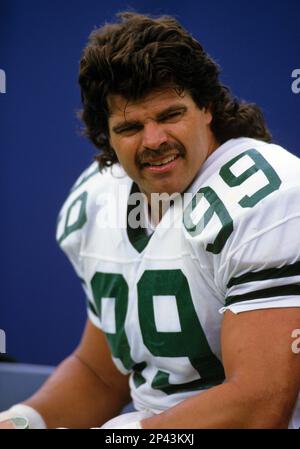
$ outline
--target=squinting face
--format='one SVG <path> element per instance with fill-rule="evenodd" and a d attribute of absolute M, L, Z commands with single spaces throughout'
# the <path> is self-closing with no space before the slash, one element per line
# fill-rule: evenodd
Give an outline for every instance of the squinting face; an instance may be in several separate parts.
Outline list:
<path fill-rule="evenodd" d="M 137 183 L 141 191 L 150 198 L 151 193 L 183 193 L 192 182 L 203 163 L 218 145 L 210 129 L 212 116 L 209 110 L 198 108 L 189 93 L 185 92 L 180 96 L 172 87 L 153 91 L 142 99 L 134 102 L 129 102 L 123 97 L 119 95 L 111 95 L 108 102 L 110 111 L 109 122 L 110 144 L 115 151 L 119 161 L 131 179 Z"/>

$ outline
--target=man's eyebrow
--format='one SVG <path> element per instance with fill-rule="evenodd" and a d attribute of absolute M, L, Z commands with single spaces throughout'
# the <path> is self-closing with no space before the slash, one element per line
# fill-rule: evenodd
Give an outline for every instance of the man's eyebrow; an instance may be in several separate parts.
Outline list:
<path fill-rule="evenodd" d="M 160 120 L 167 116 L 171 113 L 176 112 L 186 112 L 188 108 L 187 107 L 186 105 L 172 105 L 162 111 L 161 111 L 155 116 L 156 120 Z M 119 133 L 128 128 L 138 126 L 136 127 L 142 126 L 142 122 L 136 121 L 125 120 L 121 122 L 119 122 L 113 126 L 112 131 L 116 133 Z"/>
<path fill-rule="evenodd" d="M 173 112 L 186 112 L 188 108 L 187 107 L 186 105 L 178 104 L 176 105 L 174 105 L 170 106 L 159 113 L 157 114 L 156 119 L 160 120 L 169 114 Z"/>

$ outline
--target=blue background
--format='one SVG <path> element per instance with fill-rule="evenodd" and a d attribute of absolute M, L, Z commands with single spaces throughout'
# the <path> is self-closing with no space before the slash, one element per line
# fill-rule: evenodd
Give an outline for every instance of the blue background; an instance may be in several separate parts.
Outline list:
<path fill-rule="evenodd" d="M 86 316 L 84 294 L 71 266 L 55 243 L 55 228 L 57 213 L 71 186 L 82 170 L 91 162 L 96 151 L 86 139 L 80 136 L 80 125 L 75 115 L 80 105 L 77 81 L 78 64 L 82 50 L 92 29 L 112 19 L 115 13 L 130 7 L 139 12 L 175 15 L 205 47 L 208 52 L 222 67 L 222 78 L 239 98 L 258 103 L 262 107 L 275 141 L 299 155 L 300 96 L 291 91 L 293 69 L 300 68 L 300 4 L 298 0 L 278 1 L 238 0 L 190 1 L 110 1 L 108 5 L 100 0 L 69 1 L 0 0 L 0 69 L 5 69 L 7 80 L 7 94 L 0 94 L 1 238 L 0 328 L 6 330 L 7 352 L 22 362 L 56 364 L 68 354 L 78 342 Z"/>

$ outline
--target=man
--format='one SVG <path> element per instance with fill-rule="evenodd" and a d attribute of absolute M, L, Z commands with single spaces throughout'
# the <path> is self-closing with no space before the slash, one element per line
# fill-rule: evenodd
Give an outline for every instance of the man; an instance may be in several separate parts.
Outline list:
<path fill-rule="evenodd" d="M 82 339 L 74 353 L 61 364 L 47 383 L 32 397 L 2 414 L 2 419 L 20 415 L 29 419 L 29 427 L 184 428 L 276 428 L 300 426 L 300 357 L 293 349 L 293 331 L 300 327 L 300 246 L 297 242 L 300 224 L 299 195 L 300 164 L 297 158 L 277 145 L 269 144 L 270 136 L 258 106 L 237 102 L 219 80 L 217 67 L 200 45 L 171 17 L 154 18 L 125 12 L 118 23 L 107 25 L 93 32 L 83 54 L 80 67 L 80 80 L 86 134 L 101 151 L 97 157 L 101 172 L 95 163 L 78 179 L 61 211 L 57 234 L 59 243 L 70 259 L 83 283 L 87 295 L 88 319 Z M 138 413 L 117 417 L 122 409 L 131 399 Z"/>

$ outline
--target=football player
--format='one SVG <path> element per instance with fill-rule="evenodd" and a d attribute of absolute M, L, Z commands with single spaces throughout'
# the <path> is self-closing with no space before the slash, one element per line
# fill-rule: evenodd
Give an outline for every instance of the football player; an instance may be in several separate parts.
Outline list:
<path fill-rule="evenodd" d="M 153 18 L 133 13 L 122 13 L 118 21 L 93 32 L 82 56 L 79 79 L 83 105 L 82 117 L 88 137 L 100 150 L 95 163 L 85 171 L 75 184 L 60 213 L 57 234 L 58 242 L 69 258 L 82 282 L 87 298 L 88 319 L 80 344 L 36 394 L 2 414 L 2 419 L 19 416 L 28 418 L 29 427 L 184 428 L 295 428 L 300 426 L 300 356 L 293 348 L 293 336 L 300 325 L 300 207 L 300 163 L 298 158 L 272 142 L 260 110 L 256 105 L 238 102 L 220 81 L 218 67 L 201 46 L 175 19 L 168 17 Z M 133 414 L 117 416 L 131 399 L 136 410 Z"/>

